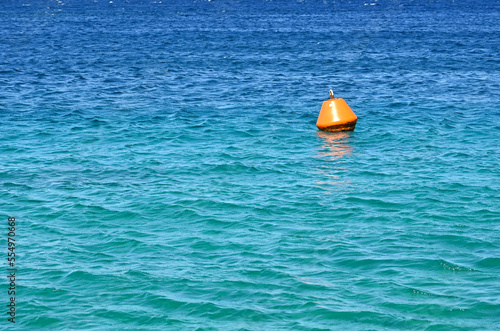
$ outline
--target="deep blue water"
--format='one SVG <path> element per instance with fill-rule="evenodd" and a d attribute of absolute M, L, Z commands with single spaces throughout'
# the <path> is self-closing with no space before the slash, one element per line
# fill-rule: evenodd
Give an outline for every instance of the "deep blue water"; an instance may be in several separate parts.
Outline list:
<path fill-rule="evenodd" d="M 494 330 L 499 322 L 500 294 L 500 5 L 498 1 L 420 1 L 414 0 L 326 1 L 42 1 L 0 1 L 0 215 L 6 221 L 0 236 L 2 272 L 0 329 L 13 326 L 7 320 L 7 217 L 16 217 L 16 326 L 21 329 L 151 330 Z M 355 132 L 327 133 L 316 130 L 315 121 L 330 88 L 347 101 L 359 118 Z"/>

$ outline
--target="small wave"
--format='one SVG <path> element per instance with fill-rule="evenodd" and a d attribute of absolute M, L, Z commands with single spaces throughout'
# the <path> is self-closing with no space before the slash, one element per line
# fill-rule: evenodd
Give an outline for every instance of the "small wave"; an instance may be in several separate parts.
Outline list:
<path fill-rule="evenodd" d="M 453 271 L 453 272 L 472 271 L 477 271 L 477 270 L 473 268 L 460 265 L 450 262 L 441 259 L 440 261 L 439 259 L 439 265 L 440 265 L 442 269 L 447 270 Z"/>

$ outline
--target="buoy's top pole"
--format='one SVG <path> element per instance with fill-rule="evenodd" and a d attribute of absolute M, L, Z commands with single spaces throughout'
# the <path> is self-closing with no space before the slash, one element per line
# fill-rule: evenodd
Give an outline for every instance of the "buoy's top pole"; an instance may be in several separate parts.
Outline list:
<path fill-rule="evenodd" d="M 330 90 L 329 92 L 331 100 L 332 99 L 334 99 L 334 95 L 333 90 Z"/>

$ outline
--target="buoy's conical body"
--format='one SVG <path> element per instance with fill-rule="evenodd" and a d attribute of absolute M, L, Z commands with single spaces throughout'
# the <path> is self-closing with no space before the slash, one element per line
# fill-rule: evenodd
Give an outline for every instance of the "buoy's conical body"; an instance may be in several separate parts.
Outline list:
<path fill-rule="evenodd" d="M 342 98 L 335 98 L 323 102 L 321 110 L 316 124 L 319 129 L 325 131 L 353 131 L 355 127 L 357 121 L 357 117 L 351 109 L 347 104 Z"/>

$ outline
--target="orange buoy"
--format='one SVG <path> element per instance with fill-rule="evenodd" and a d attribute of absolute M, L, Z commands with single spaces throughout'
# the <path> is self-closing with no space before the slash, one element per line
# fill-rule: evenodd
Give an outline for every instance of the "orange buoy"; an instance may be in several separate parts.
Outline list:
<path fill-rule="evenodd" d="M 325 131 L 353 131 L 357 121 L 357 117 L 345 101 L 341 98 L 335 98 L 332 90 L 330 90 L 330 100 L 324 101 L 316 124 L 319 129 Z"/>

